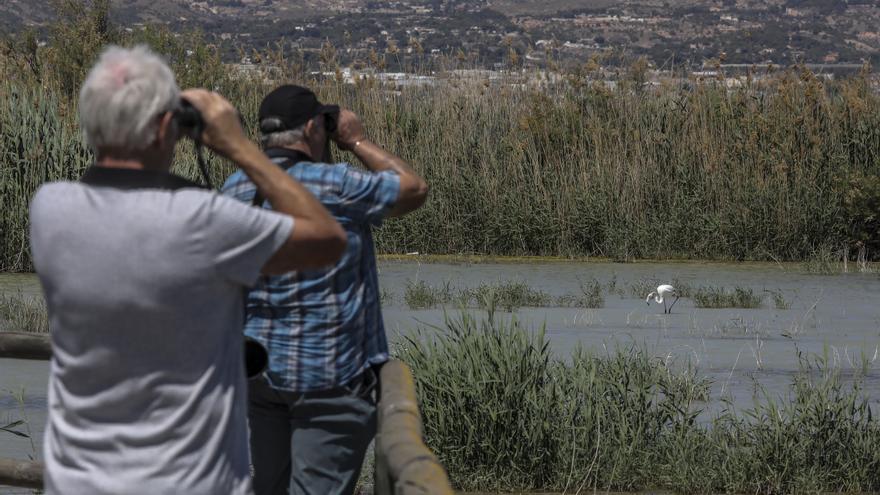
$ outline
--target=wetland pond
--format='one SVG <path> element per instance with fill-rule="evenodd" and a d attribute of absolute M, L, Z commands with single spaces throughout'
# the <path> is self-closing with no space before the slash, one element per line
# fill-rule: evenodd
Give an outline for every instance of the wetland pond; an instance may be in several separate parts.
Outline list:
<path fill-rule="evenodd" d="M 799 353 L 825 354 L 830 362 L 844 370 L 867 370 L 865 386 L 876 412 L 880 395 L 880 275 L 855 273 L 831 275 L 806 274 L 796 265 L 765 264 L 663 263 L 546 262 L 542 263 L 420 263 L 416 261 L 382 261 L 379 266 L 387 333 L 392 342 L 420 327 L 425 335 L 442 330 L 444 314 L 462 310 L 454 304 L 424 309 L 409 309 L 414 285 L 463 289 L 515 282 L 545 296 L 546 305 L 513 309 L 496 307 L 495 317 L 514 317 L 537 331 L 543 325 L 551 346 L 560 357 L 566 357 L 579 345 L 601 352 L 614 352 L 615 346 L 641 344 L 659 358 L 692 365 L 712 382 L 709 410 L 719 406 L 723 397 L 739 408 L 749 407 L 761 393 L 784 397 L 799 366 Z M 26 419 L 31 439 L 0 432 L 0 457 L 22 458 L 39 457 L 46 412 L 47 362 L 0 359 L 0 426 L 18 419 Z M 660 283 L 674 283 L 688 292 L 703 287 L 749 290 L 760 303 L 758 308 L 700 308 L 695 297 L 682 297 L 668 316 L 658 304 L 645 305 L 645 295 Z M 35 275 L 0 275 L 0 293 L 39 297 L 40 289 Z M 601 289 L 600 307 L 588 308 L 555 302 L 583 293 L 583 287 L 592 285 Z M 475 308 L 465 310 L 484 315 L 487 311 Z"/>

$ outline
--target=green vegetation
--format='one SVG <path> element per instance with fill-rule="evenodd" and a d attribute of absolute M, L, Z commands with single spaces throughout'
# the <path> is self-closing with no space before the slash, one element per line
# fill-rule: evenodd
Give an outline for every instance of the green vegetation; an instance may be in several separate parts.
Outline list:
<path fill-rule="evenodd" d="M 0 293 L 0 331 L 9 331 L 43 333 L 48 333 L 48 317 L 45 303 L 42 297 L 27 297 L 20 294 L 10 295 Z"/>
<path fill-rule="evenodd" d="M 30 452 L 27 455 L 29 459 L 34 460 L 38 458 L 38 450 L 26 410 L 24 398 L 25 398 L 25 389 L 23 387 L 13 390 L 0 390 L 0 395 L 1 393 L 4 397 L 7 393 L 17 406 L 15 410 L 6 410 L 5 419 L 0 420 L 0 431 L 4 434 L 9 434 L 28 439 L 30 448 Z"/>
<path fill-rule="evenodd" d="M 760 308 L 762 305 L 762 296 L 750 288 L 736 287 L 732 291 L 719 287 L 705 286 L 694 290 L 693 297 L 696 308 Z"/>
<path fill-rule="evenodd" d="M 480 308 L 499 307 L 509 312 L 521 307 L 538 307 L 550 305 L 552 300 L 546 292 L 532 288 L 523 282 L 504 281 L 493 284 L 482 284 L 473 288 L 455 288 L 448 281 L 438 286 L 433 286 L 419 279 L 419 281 L 408 281 L 404 296 L 404 302 L 411 309 L 428 309 L 440 306 L 453 305 L 461 307 L 476 307 Z"/>
<path fill-rule="evenodd" d="M 23 420 L 16 420 L 8 423 L 4 425 L 0 425 L 0 431 L 6 432 L 14 435 L 23 437 L 28 439 L 29 435 L 28 434 L 18 430 L 18 427 L 23 426 L 26 422 Z"/>
<path fill-rule="evenodd" d="M 677 278 L 673 278 L 672 284 L 675 289 L 678 296 L 684 298 L 690 298 L 694 297 L 695 292 L 695 288 L 691 285 Z"/>
<path fill-rule="evenodd" d="M 580 294 L 567 294 L 558 297 L 555 302 L 556 306 L 565 307 L 577 307 L 591 309 L 601 308 L 604 307 L 605 302 L 602 284 L 595 278 L 587 282 L 582 282 L 580 288 Z M 608 285 L 608 292 L 614 295 L 616 288 L 616 275 Z"/>
<path fill-rule="evenodd" d="M 494 283 L 484 283 L 472 288 L 455 288 L 448 281 L 436 286 L 429 284 L 424 281 L 408 281 L 403 300 L 409 309 L 427 309 L 443 306 L 455 306 L 487 309 L 496 308 L 511 312 L 521 307 L 563 307 L 600 308 L 604 307 L 604 297 L 602 284 L 596 278 L 590 281 L 582 283 L 579 294 L 567 294 L 553 298 L 545 291 L 533 288 L 524 282 L 516 281 L 501 281 Z"/>
<path fill-rule="evenodd" d="M 781 290 L 767 290 L 770 294 L 774 304 L 775 309 L 786 310 L 791 309 L 791 302 L 787 300 Z"/>
<path fill-rule="evenodd" d="M 193 33 L 170 33 L 167 28 L 149 27 L 128 32 L 113 27 L 100 2 L 90 10 L 69 0 L 45 47 L 30 33 L 5 41 L 0 48 L 0 191 L 5 210 L 0 220 L 0 271 L 31 271 L 27 237 L 27 202 L 43 181 L 77 178 L 93 159 L 79 138 L 75 96 L 84 73 L 105 43 L 149 43 L 167 56 L 182 86 L 214 87 L 239 107 L 253 135 L 258 100 L 280 80 L 313 86 L 324 101 L 337 102 L 361 114 L 371 138 L 409 161 L 432 185 L 431 199 L 418 213 L 388 222 L 375 236 L 379 251 L 497 255 L 602 256 L 620 260 L 682 258 L 806 260 L 821 246 L 847 247 L 866 246 L 869 259 L 878 255 L 877 177 L 880 173 L 880 97 L 871 87 L 868 72 L 846 81 L 826 81 L 796 66 L 732 90 L 713 80 L 647 89 L 624 77 L 613 89 L 596 81 L 599 67 L 591 63 L 552 82 L 540 74 L 510 75 L 510 84 L 461 79 L 449 70 L 446 81 L 429 87 L 395 86 L 368 74 L 353 84 L 343 84 L 341 75 L 334 80 L 308 80 L 299 54 L 270 50 L 259 55 L 266 74 L 246 74 L 222 63 L 216 49 Z M 175 171 L 197 178 L 192 151 L 184 147 Z M 220 159 L 210 159 L 214 183 L 218 183 L 233 169 Z M 325 70 L 339 69 L 333 46 L 320 53 Z M 449 69 L 463 68 L 451 60 Z"/>
<path fill-rule="evenodd" d="M 448 304 L 452 302 L 455 296 L 454 291 L 448 281 L 442 286 L 433 286 L 422 280 L 408 281 L 404 294 L 404 303 L 411 309 L 429 309 Z"/>
<path fill-rule="evenodd" d="M 494 284 L 481 284 L 475 288 L 462 290 L 458 298 L 459 302 L 466 305 L 470 303 L 480 308 L 490 308 L 497 307 L 509 312 L 521 307 L 538 307 L 550 305 L 551 297 L 545 292 L 538 289 L 533 289 L 523 282 L 504 281 Z"/>
<path fill-rule="evenodd" d="M 630 298 L 644 299 L 650 292 L 654 292 L 659 284 L 655 279 L 645 279 L 643 278 L 629 284 L 628 286 Z"/>
<path fill-rule="evenodd" d="M 581 284 L 581 289 L 582 295 L 581 304 L 577 304 L 577 306 L 588 308 L 600 308 L 604 307 L 604 298 L 601 285 L 595 278 L 592 281 Z"/>
<path fill-rule="evenodd" d="M 379 300 L 382 305 L 385 305 L 393 303 L 395 297 L 394 292 L 387 289 L 381 286 L 380 291 Z"/>
<path fill-rule="evenodd" d="M 801 271 L 811 274 L 826 275 L 833 275 L 843 273 L 842 257 L 837 253 L 826 247 L 826 248 L 816 250 L 810 253 L 808 257 L 801 263 Z"/>
<path fill-rule="evenodd" d="M 605 286 L 596 278 L 582 283 L 578 294 L 566 294 L 553 298 L 544 291 L 532 288 L 523 282 L 503 281 L 491 284 L 484 283 L 474 288 L 456 288 L 448 281 L 436 286 L 423 281 L 408 281 L 404 296 L 404 303 L 411 309 L 427 309 L 445 306 L 452 306 L 476 308 L 498 308 L 510 312 L 520 307 L 561 307 L 602 308 L 605 304 L 605 294 L 642 299 L 646 293 L 654 290 L 658 282 L 653 279 L 640 279 L 628 285 L 628 294 L 615 275 Z M 768 293 L 775 309 L 789 310 L 791 305 L 781 290 L 764 289 L 761 293 L 752 288 L 737 286 L 730 289 L 717 286 L 693 286 L 678 279 L 673 279 L 673 285 L 678 293 L 679 297 L 693 299 L 695 308 L 737 308 L 752 309 L 763 307 L 763 293 Z M 382 302 L 390 302 L 390 297 Z"/>
<path fill-rule="evenodd" d="M 861 387 L 861 375 L 845 376 L 824 357 L 801 358 L 802 368 L 784 398 L 758 393 L 753 407 L 736 412 L 729 403 L 712 416 L 707 410 L 709 385 L 692 367 L 652 358 L 642 346 L 626 347 L 599 354 L 577 349 L 569 359 L 554 358 L 542 331 L 532 332 L 515 320 L 477 320 L 465 315 L 447 321 L 443 331 L 413 335 L 398 348 L 398 355 L 410 364 L 415 375 L 428 445 L 438 454 L 458 489 L 488 491 L 546 490 L 572 492 L 600 490 L 632 491 L 660 489 L 683 493 L 735 493 L 870 492 L 880 490 L 880 422 L 870 414 L 868 392 Z"/>

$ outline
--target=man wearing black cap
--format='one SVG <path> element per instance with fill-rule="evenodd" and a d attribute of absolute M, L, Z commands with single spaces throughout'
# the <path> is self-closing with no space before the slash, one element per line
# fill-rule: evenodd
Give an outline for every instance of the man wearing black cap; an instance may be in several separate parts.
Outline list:
<path fill-rule="evenodd" d="M 334 267 L 262 277 L 248 296 L 246 334 L 266 346 L 270 355 L 267 373 L 250 383 L 249 419 L 256 494 L 352 494 L 367 447 L 376 429 L 375 368 L 389 358 L 381 312 L 372 231 L 384 218 L 403 215 L 420 207 L 427 197 L 428 185 L 404 161 L 370 141 L 358 116 L 335 105 L 322 105 L 310 89 L 286 84 L 269 93 L 261 103 L 259 114 L 264 153 L 311 191 L 345 229 L 348 241 L 346 252 Z M 224 192 L 242 201 L 270 208 L 245 174 L 235 173 L 225 182 Z M 356 155 L 367 171 L 345 163 L 329 164 L 329 140 Z"/>

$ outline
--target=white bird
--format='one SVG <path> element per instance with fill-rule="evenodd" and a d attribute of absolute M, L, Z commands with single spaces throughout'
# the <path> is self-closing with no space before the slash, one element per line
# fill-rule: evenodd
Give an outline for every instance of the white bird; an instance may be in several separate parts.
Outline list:
<path fill-rule="evenodd" d="M 646 302 L 649 306 L 652 298 L 653 298 L 656 303 L 664 305 L 664 314 L 671 313 L 672 308 L 679 298 L 679 296 L 672 285 L 664 284 L 658 286 L 656 290 L 649 293 L 646 298 Z M 665 300 L 665 296 L 673 296 L 676 298 L 667 310 Z"/>

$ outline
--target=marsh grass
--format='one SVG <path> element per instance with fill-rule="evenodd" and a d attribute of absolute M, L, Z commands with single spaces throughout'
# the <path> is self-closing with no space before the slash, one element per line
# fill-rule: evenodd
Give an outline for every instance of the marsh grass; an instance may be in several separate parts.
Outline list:
<path fill-rule="evenodd" d="M 780 290 L 767 290 L 764 292 L 769 292 L 775 309 L 783 310 L 787 310 L 791 308 L 791 302 L 786 299 L 784 293 Z"/>
<path fill-rule="evenodd" d="M 650 292 L 655 291 L 659 284 L 656 279 L 643 278 L 628 284 L 628 291 L 631 298 L 644 299 Z"/>
<path fill-rule="evenodd" d="M 459 293 L 458 301 L 466 304 L 471 304 L 481 308 L 487 308 L 498 307 L 510 312 L 520 307 L 539 307 L 548 306 L 551 302 L 551 297 L 544 291 L 530 287 L 525 282 L 503 281 L 495 284 L 482 284 L 472 289 L 462 289 Z"/>
<path fill-rule="evenodd" d="M 7 412 L 5 420 L 0 420 L 0 432 L 27 439 L 30 445 L 30 453 L 28 453 L 28 458 L 35 461 L 38 457 L 38 451 L 25 404 L 25 389 L 22 387 L 15 390 L 1 390 L 4 395 L 8 393 L 16 404 L 17 408 L 16 415 L 11 410 Z"/>
<path fill-rule="evenodd" d="M 844 374 L 824 357 L 800 357 L 801 366 L 786 396 L 757 393 L 753 406 L 737 410 L 728 402 L 712 417 L 706 411 L 710 385 L 691 365 L 658 360 L 638 345 L 617 348 L 601 353 L 578 349 L 567 359 L 554 358 L 542 329 L 530 330 L 515 319 L 461 317 L 448 318 L 440 332 L 424 329 L 408 337 L 395 352 L 413 368 L 428 445 L 437 453 L 458 489 L 478 491 L 560 491 L 564 492 L 666 490 L 682 493 L 732 493 L 873 492 L 880 489 L 880 425 L 870 411 L 868 394 L 858 369 Z"/>
<path fill-rule="evenodd" d="M 800 265 L 802 272 L 810 274 L 825 275 L 834 275 L 844 273 L 844 264 L 841 257 L 836 253 L 827 248 L 812 252 Z"/>
<path fill-rule="evenodd" d="M 594 279 L 591 281 L 581 284 L 581 289 L 583 304 L 583 308 L 603 308 L 605 303 L 602 286 L 598 280 Z"/>
<path fill-rule="evenodd" d="M 605 307 L 605 293 L 626 295 L 622 285 L 615 278 L 613 282 L 604 284 L 596 278 L 581 282 L 579 293 L 551 297 L 546 291 L 533 288 L 521 281 L 501 281 L 494 283 L 484 283 L 472 288 L 456 288 L 448 281 L 438 285 L 431 285 L 424 281 L 408 281 L 404 296 L 404 303 L 411 309 L 428 309 L 445 306 L 469 307 L 486 309 L 492 307 L 511 312 L 521 307 L 571 307 L 596 309 Z M 709 309 L 732 308 L 753 309 L 763 307 L 763 295 L 750 288 L 737 286 L 731 289 L 715 286 L 694 286 L 675 278 L 672 283 L 680 297 L 693 299 L 695 308 Z M 640 279 L 627 285 L 631 297 L 642 299 L 647 292 L 654 290 L 657 281 L 653 279 Z M 776 309 L 790 309 L 791 304 L 780 290 L 766 290 Z"/>
<path fill-rule="evenodd" d="M 685 282 L 678 278 L 673 278 L 671 285 L 674 287 L 678 296 L 684 298 L 693 298 L 694 296 L 695 290 L 694 286 L 689 283 Z"/>
<path fill-rule="evenodd" d="M 12 421 L 6 420 L 10 422 L 0 425 L 0 431 L 26 438 L 29 438 L 29 435 L 25 432 L 21 431 L 19 428 L 25 425 L 25 420 L 14 420 Z"/>
<path fill-rule="evenodd" d="M 386 288 L 382 287 L 380 290 L 379 300 L 381 305 L 388 305 L 393 304 L 394 300 L 395 300 L 395 296 L 394 292 Z"/>
<path fill-rule="evenodd" d="M 762 297 L 759 293 L 755 293 L 754 289 L 743 287 L 735 287 L 731 290 L 720 287 L 710 286 L 705 286 L 695 289 L 692 295 L 695 307 L 700 308 L 737 308 L 752 309 L 762 307 Z"/>
<path fill-rule="evenodd" d="M 408 281 L 404 293 L 404 303 L 411 309 L 429 309 L 450 303 L 453 299 L 453 290 L 449 283 L 447 282 L 441 286 L 433 286 L 422 280 Z"/>
<path fill-rule="evenodd" d="M 626 293 L 626 289 L 620 282 L 616 273 L 615 272 L 606 284 L 606 289 L 608 293 L 612 295 L 616 295 L 619 297 L 625 297 Z"/>
<path fill-rule="evenodd" d="M 444 306 L 466 307 L 487 309 L 496 308 L 511 312 L 523 307 L 572 307 L 592 309 L 604 307 L 605 300 L 603 286 L 596 278 L 582 283 L 578 293 L 561 295 L 555 298 L 545 291 L 531 287 L 524 282 L 507 280 L 493 283 L 483 283 L 475 287 L 456 288 L 448 281 L 438 285 L 431 285 L 424 281 L 408 281 L 403 300 L 409 309 L 429 309 Z"/>
<path fill-rule="evenodd" d="M 21 294 L 0 294 L 0 331 L 10 331 L 40 333 L 48 333 L 48 318 L 45 303 L 41 297 L 28 297 Z"/>
<path fill-rule="evenodd" d="M 440 285 L 433 285 L 421 281 L 408 281 L 404 295 L 404 303 L 411 309 L 428 309 L 444 306 L 473 307 L 480 308 L 497 307 L 510 312 L 522 307 L 542 307 L 551 305 L 552 298 L 544 291 L 530 287 L 526 283 L 517 281 L 502 281 L 495 283 L 484 283 L 472 288 L 454 288 L 448 280 Z"/>

